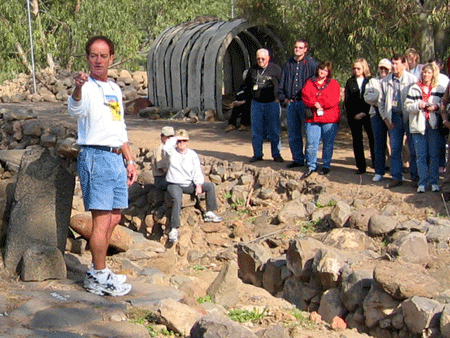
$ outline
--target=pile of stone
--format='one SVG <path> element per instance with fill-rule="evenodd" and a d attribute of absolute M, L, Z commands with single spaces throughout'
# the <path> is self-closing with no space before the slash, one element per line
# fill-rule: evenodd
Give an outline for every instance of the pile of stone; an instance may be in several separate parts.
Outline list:
<path fill-rule="evenodd" d="M 73 90 L 74 84 L 74 79 L 77 73 L 68 71 L 59 67 L 51 68 L 47 67 L 36 74 L 36 84 L 37 90 L 34 94 L 34 89 L 32 76 L 23 73 L 19 74 L 17 78 L 12 80 L 6 80 L 0 87 L 0 102 L 7 103 L 19 103 L 24 101 L 39 102 L 65 102 Z M 121 87 L 124 101 L 128 101 L 147 97 L 147 87 L 148 81 L 146 71 L 136 71 L 132 73 L 126 70 L 122 70 L 110 69 L 107 75 Z"/>
<path fill-rule="evenodd" d="M 239 162 L 230 162 L 204 157 L 202 161 L 206 177 L 215 184 L 221 213 L 226 221 L 220 224 L 203 223 L 200 212 L 205 205 L 186 195 L 183 204 L 180 240 L 175 247 L 178 262 L 193 265 L 222 266 L 220 281 L 209 289 L 209 295 L 219 303 L 231 308 L 238 302 L 232 294 L 234 282 L 228 284 L 228 277 L 235 274 L 231 264 L 237 262 L 240 278 L 247 283 L 263 288 L 276 297 L 285 299 L 302 310 L 315 311 L 328 323 L 342 321 L 348 326 L 376 337 L 394 337 L 435 336 L 450 337 L 450 300 L 444 270 L 432 260 L 449 249 L 450 221 L 442 218 L 429 218 L 423 221 L 398 219 L 393 209 L 388 207 L 383 210 L 366 209 L 363 202 L 344 195 L 331 195 L 326 192 L 325 178 L 313 175 L 302 181 L 298 172 L 259 168 Z M 5 149 L 37 149 L 31 155 L 35 157 L 62 156 L 67 161 L 57 161 L 57 167 L 64 164 L 73 169 L 73 159 L 77 151 L 73 147 L 74 128 L 57 123 L 48 125 L 33 117 L 31 112 L 19 112 L 2 111 L 2 142 Z M 136 232 L 141 232 L 154 243 L 166 243 L 165 233 L 170 226 L 169 211 L 161 208 L 167 201 L 167 197 L 153 186 L 151 171 L 151 152 L 147 149 L 140 149 L 136 156 L 140 169 L 139 181 L 130 188 L 130 206 L 123 214 L 122 225 Z M 134 260 L 149 259 L 157 263 L 167 252 L 146 253 L 133 251 Z M 83 227 L 82 216 L 76 215 L 71 219 L 71 226 L 87 239 L 89 225 Z M 82 238 L 72 238 L 67 249 L 73 252 L 82 252 L 87 242 Z M 72 207 L 76 213 L 84 213 L 79 188 L 75 187 Z M 131 243 L 124 234 L 114 246 L 120 252 L 128 252 Z M 41 170 L 29 171 L 34 179 L 43 179 Z M 0 158 L 3 169 L 8 170 L 7 161 Z M 21 258 L 15 256 L 14 265 Z"/>

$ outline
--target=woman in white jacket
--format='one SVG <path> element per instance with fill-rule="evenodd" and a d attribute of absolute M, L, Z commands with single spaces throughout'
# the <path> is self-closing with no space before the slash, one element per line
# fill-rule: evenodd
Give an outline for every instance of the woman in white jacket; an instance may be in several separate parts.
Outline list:
<path fill-rule="evenodd" d="M 385 58 L 380 61 L 378 65 L 378 76 L 370 79 L 366 87 L 364 94 L 364 99 L 371 107 L 369 112 L 375 143 L 374 151 L 375 155 L 375 174 L 372 181 L 376 182 L 381 181 L 385 173 L 386 159 L 387 139 L 388 129 L 378 110 L 378 103 L 381 91 L 381 82 L 389 73 L 392 67 L 391 61 Z"/>
<path fill-rule="evenodd" d="M 173 243 L 178 240 L 178 229 L 180 226 L 180 216 L 182 204 L 182 193 L 199 195 L 204 192 L 206 196 L 206 212 L 204 216 L 204 222 L 222 222 L 222 217 L 216 215 L 213 211 L 217 209 L 217 204 L 214 183 L 205 181 L 201 167 L 199 158 L 196 152 L 188 148 L 189 135 L 186 130 L 181 129 L 171 138 L 164 144 L 163 149 L 169 156 L 169 167 L 165 177 L 168 183 L 167 190 L 172 200 L 171 225 L 171 229 L 169 233 L 169 241 Z"/>
<path fill-rule="evenodd" d="M 432 63 L 428 63 L 423 67 L 419 81 L 410 88 L 405 103 L 405 108 L 409 115 L 409 124 L 416 151 L 419 180 L 417 192 L 422 193 L 426 191 L 427 185 L 429 183 L 433 192 L 439 192 L 440 189 L 438 184 L 439 170 L 439 139 L 438 120 L 439 108 L 445 88 L 438 85 L 438 68 Z"/>

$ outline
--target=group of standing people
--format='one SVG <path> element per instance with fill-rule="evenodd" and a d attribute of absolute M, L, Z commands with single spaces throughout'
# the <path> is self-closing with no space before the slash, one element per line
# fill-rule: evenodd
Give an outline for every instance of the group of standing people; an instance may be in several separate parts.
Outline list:
<path fill-rule="evenodd" d="M 442 99 L 448 83 L 448 78 L 440 73 L 439 64 L 434 61 L 423 65 L 419 64 L 419 54 L 412 47 L 403 54 L 396 54 L 390 59 L 382 59 L 378 65 L 378 75 L 372 78 L 368 62 L 363 58 L 357 58 L 352 65 L 352 75 L 345 84 L 344 97 L 344 106 L 351 133 L 356 169 L 355 174 L 365 174 L 367 167 L 364 148 L 363 129 L 367 136 L 371 158 L 371 166 L 375 169 L 374 182 L 382 181 L 386 170 L 386 157 L 390 148 L 389 163 L 392 179 L 385 188 L 392 188 L 401 185 L 403 181 L 404 163 L 408 161 L 411 180 L 417 188 L 417 192 L 425 192 L 428 186 L 434 191 L 440 191 L 438 183 L 439 171 L 444 172 L 445 160 L 445 133 L 448 122 L 446 103 Z M 299 38 L 295 43 L 293 57 L 288 60 L 282 69 L 270 61 L 269 51 L 263 48 L 257 51 L 257 64 L 251 67 L 244 81 L 247 101 L 250 102 L 253 155 L 251 163 L 263 160 L 263 141 L 267 137 L 271 143 L 271 150 L 274 161 L 283 162 L 280 152 L 280 114 L 281 104 L 287 105 L 287 124 L 289 136 L 289 144 L 293 161 L 286 167 L 291 168 L 307 166 L 304 179 L 318 170 L 317 153 L 321 141 L 323 145 L 321 175 L 327 175 L 330 171 L 335 139 L 340 121 L 340 85 L 333 77 L 333 64 L 329 61 L 318 62 L 308 55 L 308 42 Z M 403 155 L 405 138 L 410 155 Z M 302 143 L 305 132 L 306 146 Z"/>

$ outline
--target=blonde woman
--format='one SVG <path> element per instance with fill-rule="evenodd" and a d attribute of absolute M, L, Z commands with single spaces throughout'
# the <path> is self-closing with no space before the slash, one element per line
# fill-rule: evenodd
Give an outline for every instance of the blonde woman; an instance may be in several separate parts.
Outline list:
<path fill-rule="evenodd" d="M 356 166 L 357 168 L 356 174 L 364 174 L 366 171 L 366 162 L 364 152 L 363 136 L 362 129 L 364 128 L 368 137 L 372 163 L 372 167 L 375 167 L 374 140 L 369 111 L 371 106 L 365 102 L 364 97 L 365 89 L 371 75 L 367 61 L 362 58 L 354 60 L 352 68 L 353 75 L 347 82 L 345 88 L 345 99 L 344 103 L 349 126 L 350 127 L 353 141 L 353 148 Z"/>
<path fill-rule="evenodd" d="M 436 192 L 440 190 L 438 183 L 439 171 L 439 139 L 438 120 L 439 108 L 443 94 L 445 90 L 442 86 L 438 86 L 438 69 L 434 63 L 427 63 L 422 69 L 419 81 L 409 89 L 405 103 L 405 109 L 409 116 L 409 122 L 410 132 L 413 138 L 416 153 L 419 181 L 417 191 L 419 193 L 424 193 L 429 183 L 431 186 L 431 191 Z"/>

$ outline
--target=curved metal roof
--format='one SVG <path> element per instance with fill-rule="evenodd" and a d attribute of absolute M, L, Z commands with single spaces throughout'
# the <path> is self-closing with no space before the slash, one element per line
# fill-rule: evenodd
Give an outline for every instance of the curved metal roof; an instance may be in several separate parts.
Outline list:
<path fill-rule="evenodd" d="M 270 27 L 253 25 L 243 19 L 229 21 L 215 21 L 201 22 L 196 20 L 166 29 L 154 41 L 149 51 L 147 62 L 148 84 L 148 97 L 157 106 L 174 108 L 178 110 L 197 107 L 203 111 L 210 109 L 216 110 L 218 119 L 224 119 L 222 108 L 222 95 L 234 95 L 242 83 L 242 72 L 256 62 L 255 56 L 257 49 L 264 47 L 273 50 L 273 61 L 279 64 L 283 61 L 284 49 L 281 43 Z"/>

